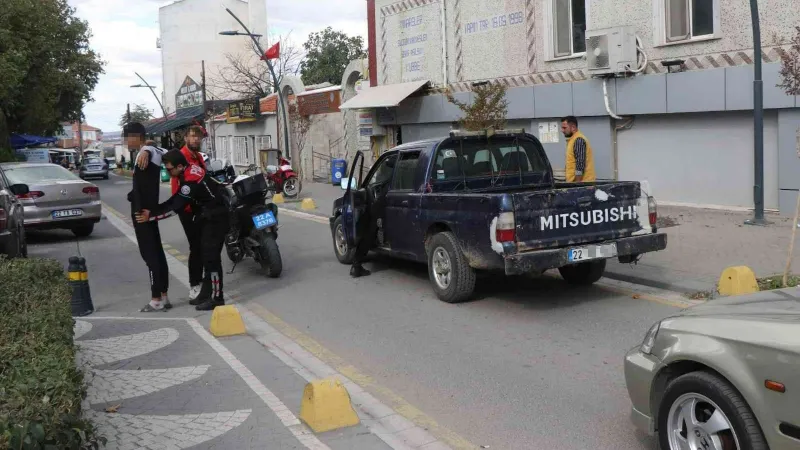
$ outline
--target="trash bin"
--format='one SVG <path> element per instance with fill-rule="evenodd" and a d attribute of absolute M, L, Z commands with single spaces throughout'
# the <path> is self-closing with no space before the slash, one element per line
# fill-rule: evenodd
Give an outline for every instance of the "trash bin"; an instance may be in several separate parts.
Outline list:
<path fill-rule="evenodd" d="M 333 159 L 331 162 L 332 177 L 331 180 L 333 185 L 340 185 L 342 178 L 347 177 L 347 164 L 346 160 L 342 159 Z"/>

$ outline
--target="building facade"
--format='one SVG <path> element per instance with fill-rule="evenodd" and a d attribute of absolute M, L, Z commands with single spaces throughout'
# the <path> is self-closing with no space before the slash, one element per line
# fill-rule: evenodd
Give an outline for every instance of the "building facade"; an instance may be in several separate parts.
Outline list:
<path fill-rule="evenodd" d="M 659 202 L 745 210 L 753 206 L 754 165 L 753 136 L 753 46 L 748 2 L 726 2 L 722 0 L 510 0 L 495 3 L 477 0 L 368 0 L 369 42 L 369 79 L 371 98 L 381 97 L 380 90 L 411 90 L 396 106 L 371 108 L 385 150 L 394 142 L 446 135 L 460 117 L 460 111 L 444 97 L 447 88 L 461 101 L 470 101 L 472 84 L 483 80 L 507 85 L 509 127 L 521 127 L 540 138 L 555 169 L 564 168 L 565 141 L 558 133 L 559 117 L 574 115 L 593 146 L 599 178 L 648 180 Z M 800 185 L 800 160 L 796 146 L 800 124 L 800 102 L 777 87 L 780 55 L 800 20 L 800 11 L 792 0 L 760 0 L 764 77 L 764 142 L 765 208 L 792 213 Z M 586 53 L 586 36 L 611 27 L 623 27 L 635 34 L 639 47 L 639 72 L 607 79 L 605 84 L 588 69 L 597 52 Z M 361 111 L 370 110 L 369 102 L 360 102 Z"/>
<path fill-rule="evenodd" d="M 81 123 L 80 130 L 77 122 L 66 122 L 61 124 L 62 130 L 60 134 L 56 136 L 59 140 L 56 144 L 58 148 L 67 149 L 77 148 L 81 142 L 81 135 L 84 149 L 89 148 L 103 140 L 103 134 L 101 129 L 92 126 L 85 123 Z"/>
<path fill-rule="evenodd" d="M 223 31 L 243 31 L 240 25 L 223 8 L 228 8 L 248 26 L 252 33 L 261 34 L 266 40 L 267 28 L 266 0 L 253 0 L 249 2 L 241 0 L 178 0 L 159 9 L 159 20 L 160 36 L 157 43 L 162 53 L 163 86 L 162 101 L 168 113 L 176 112 L 176 98 L 187 77 L 202 84 L 202 63 L 205 62 L 207 96 L 209 100 L 227 98 L 227 92 L 223 92 L 209 81 L 219 73 L 220 68 L 228 65 L 227 55 L 236 55 L 252 52 L 250 39 L 246 36 L 223 36 L 218 34 Z"/>

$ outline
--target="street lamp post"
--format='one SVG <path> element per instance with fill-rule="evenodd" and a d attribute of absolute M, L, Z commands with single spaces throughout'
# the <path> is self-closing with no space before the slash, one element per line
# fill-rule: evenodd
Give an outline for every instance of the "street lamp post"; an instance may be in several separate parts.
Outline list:
<path fill-rule="evenodd" d="M 229 8 L 224 8 L 242 27 L 245 31 L 244 33 L 237 31 L 223 31 L 218 34 L 228 36 L 238 36 L 243 35 L 251 38 L 259 52 L 259 56 L 263 58 L 266 63 L 272 78 L 278 97 L 282 112 L 285 150 L 291 156 L 291 150 L 289 146 L 289 132 L 287 114 L 286 115 L 287 105 L 285 100 L 272 64 L 269 59 L 264 57 L 265 53 L 257 38 L 261 35 L 251 33 L 249 29 L 245 25 Z"/>
<path fill-rule="evenodd" d="M 768 225 L 764 217 L 764 140 L 763 117 L 763 90 L 762 67 L 762 54 L 759 13 L 757 0 L 750 0 L 751 19 L 753 36 L 754 60 L 754 82 L 753 86 L 754 112 L 754 217 L 744 222 L 749 225 Z"/>
<path fill-rule="evenodd" d="M 134 72 L 137 76 L 143 83 L 143 84 L 132 85 L 131 88 L 145 88 L 143 87 L 149 88 L 154 97 L 158 103 L 161 109 L 164 118 L 166 118 L 167 114 L 163 105 L 161 101 L 154 91 L 155 86 L 150 85 L 142 76 L 135 72 Z"/>

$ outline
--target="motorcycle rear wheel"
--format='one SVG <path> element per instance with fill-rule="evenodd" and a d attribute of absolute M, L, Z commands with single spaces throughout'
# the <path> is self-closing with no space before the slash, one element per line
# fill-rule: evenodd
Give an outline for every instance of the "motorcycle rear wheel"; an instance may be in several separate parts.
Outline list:
<path fill-rule="evenodd" d="M 261 237 L 259 250 L 260 254 L 259 262 L 268 277 L 273 278 L 277 278 L 281 275 L 282 269 L 282 260 L 277 242 L 272 236 L 266 235 Z"/>
<path fill-rule="evenodd" d="M 290 177 L 284 181 L 282 188 L 284 195 L 288 198 L 295 198 L 299 193 L 299 183 L 297 177 Z"/>

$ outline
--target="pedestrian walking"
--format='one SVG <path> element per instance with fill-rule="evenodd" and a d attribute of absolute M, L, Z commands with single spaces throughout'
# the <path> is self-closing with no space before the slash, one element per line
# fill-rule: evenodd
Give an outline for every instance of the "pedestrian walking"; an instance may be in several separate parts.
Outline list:
<path fill-rule="evenodd" d="M 567 139 L 566 152 L 566 182 L 592 182 L 596 181 L 595 169 L 592 149 L 587 138 L 581 132 L 578 128 L 578 121 L 576 117 L 572 116 L 568 116 L 561 119 L 561 128 L 562 132 Z"/>
<path fill-rule="evenodd" d="M 200 292 L 203 279 L 202 223 L 195 220 L 191 204 L 187 204 L 184 210 L 177 213 L 189 245 L 188 266 L 190 286 L 189 297 L 191 301 L 196 300 Z M 185 136 L 185 144 L 180 150 L 189 165 L 196 165 L 206 170 L 205 162 L 200 154 L 201 146 L 205 133 L 202 127 L 198 126 L 189 127 Z M 171 177 L 171 191 L 173 196 L 178 194 L 180 184 L 177 178 Z M 137 164 L 146 163 L 149 157 L 140 154 L 137 160 Z"/>
<path fill-rule="evenodd" d="M 151 145 L 142 145 L 145 141 L 145 128 L 140 122 L 127 123 L 123 129 L 123 136 L 129 149 L 133 151 L 140 151 L 140 155 L 144 155 L 148 158 L 133 168 L 133 176 L 132 189 L 127 197 L 131 204 L 131 217 L 134 218 L 135 213 L 141 210 L 155 208 L 159 203 L 160 170 L 161 160 L 164 150 Z M 169 274 L 168 267 L 162 244 L 158 222 L 138 223 L 134 222 L 134 229 L 140 253 L 148 268 L 150 281 L 151 299 L 149 303 L 142 308 L 140 312 L 157 312 L 166 311 L 172 308 L 168 296 Z"/>
<path fill-rule="evenodd" d="M 199 295 L 189 302 L 199 311 L 213 310 L 217 306 L 224 305 L 223 284 L 223 274 L 221 256 L 225 238 L 229 230 L 229 214 L 230 200 L 226 187 L 207 174 L 203 167 L 188 162 L 182 150 L 171 150 L 162 157 L 164 165 L 172 178 L 179 183 L 178 192 L 165 202 L 150 209 L 145 209 L 136 214 L 136 221 L 140 223 L 155 222 L 185 211 L 187 206 L 191 206 L 192 221 L 201 231 L 200 241 L 204 275 Z"/>

